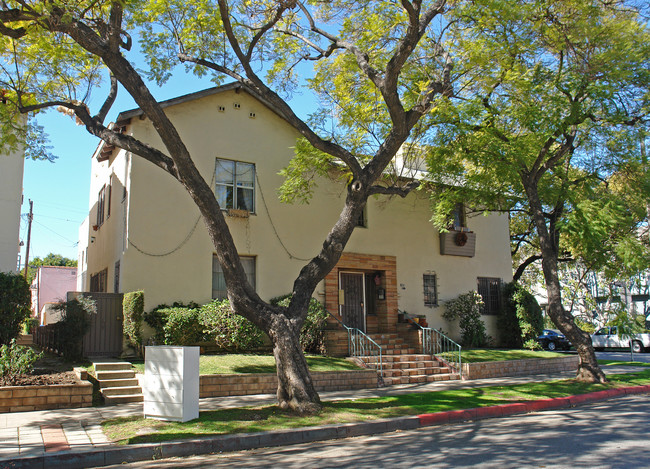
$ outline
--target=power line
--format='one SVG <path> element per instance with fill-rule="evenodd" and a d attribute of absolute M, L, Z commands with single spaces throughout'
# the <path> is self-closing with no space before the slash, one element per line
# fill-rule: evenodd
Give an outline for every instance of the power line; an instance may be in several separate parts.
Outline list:
<path fill-rule="evenodd" d="M 80 224 L 81 223 L 80 221 L 62 218 L 54 217 L 49 215 L 37 214 L 35 213 L 36 216 L 46 218 L 68 222 Z"/>
<path fill-rule="evenodd" d="M 34 222 L 44 228 L 60 237 L 66 241 L 73 244 L 77 242 L 75 241 L 73 241 L 60 234 L 43 224 L 35 220 L 34 221 Z"/>

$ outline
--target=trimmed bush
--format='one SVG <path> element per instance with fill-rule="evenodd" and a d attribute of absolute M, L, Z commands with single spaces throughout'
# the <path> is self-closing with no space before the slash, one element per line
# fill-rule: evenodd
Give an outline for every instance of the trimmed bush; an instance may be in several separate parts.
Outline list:
<path fill-rule="evenodd" d="M 300 341 L 303 350 L 308 353 L 321 354 L 325 353 L 324 338 L 324 331 L 327 321 L 328 314 L 324 306 L 317 300 L 311 297 L 307 316 L 301 330 Z M 275 304 L 286 307 L 290 304 L 291 294 L 271 299 L 271 304 Z"/>
<path fill-rule="evenodd" d="M 483 304 L 482 298 L 478 292 L 474 291 L 469 291 L 468 293 L 459 295 L 456 299 L 445 302 L 445 311 L 442 316 L 448 321 L 459 320 L 459 325 L 461 332 L 461 341 L 463 346 L 470 347 L 482 347 L 487 345 L 489 341 L 486 331 L 484 323 L 481 318 L 481 307 Z"/>
<path fill-rule="evenodd" d="M 142 342 L 142 332 L 141 328 L 144 314 L 144 291 L 136 291 L 124 294 L 123 303 L 123 332 L 129 345 L 141 352 Z"/>
<path fill-rule="evenodd" d="M 205 340 L 204 327 L 200 320 L 200 310 L 196 308 L 182 307 L 171 307 L 173 308 L 164 309 L 159 312 L 165 316 L 165 323 L 163 327 L 164 339 L 164 344 L 169 345 L 193 345 Z"/>
<path fill-rule="evenodd" d="M 513 282 L 505 285 L 503 290 L 504 304 L 498 318 L 498 325 L 500 332 L 501 340 L 501 344 L 506 347 L 515 348 L 530 348 L 533 343 L 536 343 L 536 339 L 541 333 L 544 327 L 544 321 L 542 310 L 534 296 L 519 285 Z"/>
<path fill-rule="evenodd" d="M 43 353 L 37 353 L 30 347 L 18 346 L 15 339 L 12 339 L 9 346 L 5 344 L 0 347 L 0 385 L 9 386 L 13 385 L 18 377 L 21 375 L 30 373 L 33 369 L 34 363 L 42 357 Z"/>
<path fill-rule="evenodd" d="M 0 273 L 0 344 L 7 345 L 20 334 L 24 322 L 28 319 L 31 314 L 31 294 L 29 285 L 23 276 L 13 273 Z"/>
<path fill-rule="evenodd" d="M 68 360 L 75 360 L 81 358 L 83 354 L 82 348 L 84 335 L 89 331 L 91 323 L 91 316 L 96 314 L 96 310 L 95 301 L 90 298 L 80 296 L 70 301 L 59 303 L 54 307 L 62 313 L 62 320 L 56 324 L 59 341 L 58 348 L 59 352 Z"/>
<path fill-rule="evenodd" d="M 178 308 L 194 309 L 199 308 L 199 305 L 193 302 L 186 304 L 175 302 L 171 307 L 165 304 L 159 305 L 151 311 L 144 314 L 144 320 L 155 332 L 152 341 L 156 344 L 165 344 L 165 332 L 164 328 L 167 322 L 169 313 L 171 309 Z"/>
<path fill-rule="evenodd" d="M 204 332 L 207 340 L 214 340 L 215 343 L 221 350 L 231 352 L 249 351 L 260 348 L 264 343 L 264 338 L 265 334 L 260 329 L 247 319 L 233 312 L 231 308 L 228 300 L 215 300 L 200 307 L 200 320 L 204 328 Z"/>

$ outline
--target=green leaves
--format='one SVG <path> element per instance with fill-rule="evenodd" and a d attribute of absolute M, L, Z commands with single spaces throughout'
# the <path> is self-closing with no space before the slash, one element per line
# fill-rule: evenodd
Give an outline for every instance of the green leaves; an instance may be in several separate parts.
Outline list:
<path fill-rule="evenodd" d="M 314 189 L 316 185 L 317 176 L 325 177 L 329 177 L 334 174 L 341 178 L 345 178 L 345 172 L 342 173 L 338 171 L 340 167 L 332 156 L 323 152 L 318 151 L 304 139 L 297 139 L 294 158 L 289 163 L 288 167 L 279 173 L 286 179 L 277 191 L 281 200 L 286 203 L 308 203 L 313 194 Z"/>

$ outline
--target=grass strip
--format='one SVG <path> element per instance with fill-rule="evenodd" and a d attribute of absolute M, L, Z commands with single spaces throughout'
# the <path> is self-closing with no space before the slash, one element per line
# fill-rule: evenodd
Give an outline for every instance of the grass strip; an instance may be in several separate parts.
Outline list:
<path fill-rule="evenodd" d="M 200 355 L 199 371 L 200 375 L 223 374 L 252 373 L 276 373 L 275 361 L 273 355 L 243 354 L 228 354 L 224 355 Z M 326 357 L 318 355 L 306 355 L 307 361 L 310 371 L 314 372 L 359 370 L 360 368 L 350 361 L 342 358 L 338 358 Z M 144 362 L 140 361 L 136 361 L 132 363 L 137 373 L 144 373 Z"/>
<path fill-rule="evenodd" d="M 276 373 L 275 362 L 273 356 L 268 354 L 225 354 L 221 355 L 201 355 L 199 369 L 200 375 L 217 374 L 260 373 Z M 462 350 L 462 362 L 479 362 L 513 360 L 536 358 L 555 358 L 565 356 L 564 354 L 544 351 L 488 349 Z M 306 357 L 310 370 L 315 372 L 326 371 L 342 371 L 359 369 L 356 365 L 348 360 L 316 355 L 307 355 Z M 134 361 L 133 366 L 138 373 L 144 373 L 144 361 Z"/>
<path fill-rule="evenodd" d="M 494 361 L 521 360 L 521 359 L 558 358 L 568 356 L 565 354 L 539 350 L 525 350 L 515 349 L 511 350 L 505 349 L 472 349 L 470 350 L 461 350 L 461 357 L 463 363 L 474 363 Z"/>
<path fill-rule="evenodd" d="M 166 422 L 134 417 L 111 419 L 102 423 L 105 434 L 112 441 L 120 445 L 197 438 L 212 435 L 255 432 L 355 422 L 489 406 L 501 404 L 582 394 L 617 387 L 650 384 L 650 369 L 639 372 L 610 376 L 607 384 L 580 383 L 573 379 L 529 383 L 507 386 L 497 386 L 466 389 L 457 389 L 353 400 L 324 402 L 322 412 L 313 416 L 302 416 L 282 410 L 277 406 L 246 407 L 203 412 L 197 420 L 184 423 Z"/>
<path fill-rule="evenodd" d="M 631 362 L 633 361 L 628 361 L 604 360 L 598 360 L 598 363 L 603 366 L 627 366 L 646 367 L 650 367 L 650 363 L 641 362 L 637 361 Z"/>

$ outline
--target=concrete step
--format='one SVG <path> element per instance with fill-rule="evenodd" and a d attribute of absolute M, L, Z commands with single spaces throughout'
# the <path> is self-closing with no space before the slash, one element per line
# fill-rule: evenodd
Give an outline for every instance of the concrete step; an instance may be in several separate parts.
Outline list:
<path fill-rule="evenodd" d="M 101 380 L 100 385 L 101 389 L 120 387 L 124 387 L 139 386 L 139 382 L 137 378 L 126 378 L 122 379 L 117 379 Z"/>
<path fill-rule="evenodd" d="M 128 371 L 132 369 L 131 363 L 127 362 L 119 362 L 97 362 L 93 363 L 96 372 L 105 371 Z"/>
<path fill-rule="evenodd" d="M 393 363 L 422 362 L 434 362 L 434 364 L 441 363 L 436 360 L 433 360 L 430 355 L 420 354 L 397 354 L 395 355 L 382 355 L 382 360 L 384 364 Z M 379 356 L 365 356 L 359 358 L 366 363 L 375 363 L 379 361 Z"/>
<path fill-rule="evenodd" d="M 142 394 L 142 390 L 140 386 L 121 386 L 119 387 L 114 387 L 102 388 L 101 391 L 102 395 L 105 397 L 109 396 L 114 397 L 128 395 L 138 395 Z"/>
<path fill-rule="evenodd" d="M 111 405 L 127 403 L 134 402 L 141 402 L 145 400 L 142 394 L 135 394 L 133 395 L 107 396 L 105 396 L 104 401 L 106 405 Z"/>
<path fill-rule="evenodd" d="M 20 334 L 17 339 L 16 342 L 17 345 L 25 346 L 32 345 L 33 343 L 33 338 L 32 334 Z"/>
<path fill-rule="evenodd" d="M 426 375 L 400 376 L 392 377 L 384 377 L 384 383 L 387 387 L 389 385 L 408 384 L 421 384 L 433 382 L 451 380 L 455 380 L 459 379 L 459 375 L 454 373 L 446 373 L 448 374 Z"/>
<path fill-rule="evenodd" d="M 135 373 L 132 369 L 128 371 L 99 371 L 101 372 L 96 371 L 95 375 L 98 381 L 120 379 L 129 379 L 135 377 Z"/>

